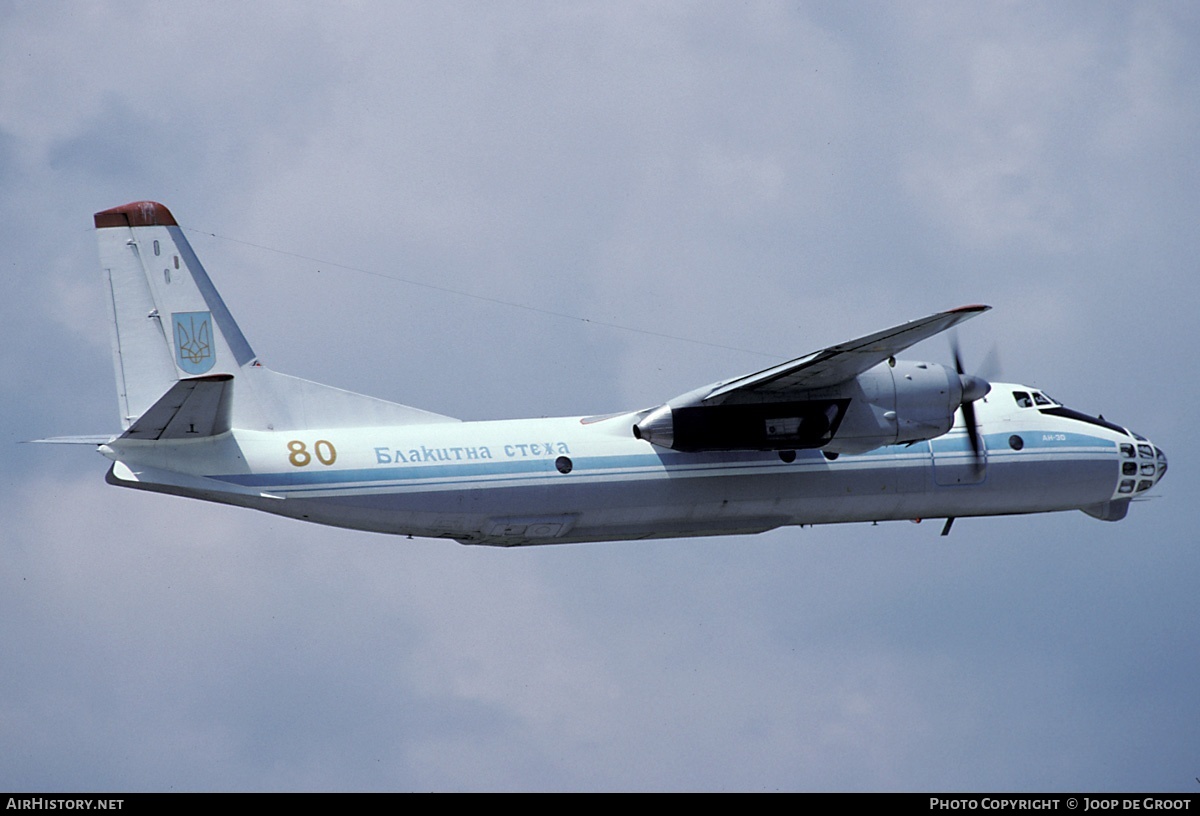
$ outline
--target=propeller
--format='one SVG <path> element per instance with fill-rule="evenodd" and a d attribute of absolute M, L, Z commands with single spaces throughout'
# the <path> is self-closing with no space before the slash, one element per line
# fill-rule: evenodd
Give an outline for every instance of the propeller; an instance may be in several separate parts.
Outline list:
<path fill-rule="evenodd" d="M 965 373 L 962 357 L 956 333 L 951 340 L 955 369 L 959 377 L 962 391 L 961 408 L 973 455 L 975 470 L 980 471 L 983 465 L 982 442 L 975 414 L 974 402 L 983 397 L 990 391 L 991 385 L 985 378 Z"/>
<path fill-rule="evenodd" d="M 999 349 L 997 344 L 993 343 L 989 350 L 980 363 L 975 368 L 977 376 L 981 377 L 990 382 L 1004 379 L 1002 371 L 1003 369 Z"/>

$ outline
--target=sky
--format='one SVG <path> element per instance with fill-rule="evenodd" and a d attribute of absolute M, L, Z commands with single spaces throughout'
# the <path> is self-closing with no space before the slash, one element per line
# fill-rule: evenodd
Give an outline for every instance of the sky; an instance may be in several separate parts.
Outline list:
<path fill-rule="evenodd" d="M 1179 2 L 777 3 L 17 2 L 0 1 L 0 410 L 0 790 L 984 790 L 1196 792 L 1200 770 L 1200 569 L 1194 509 L 1200 449 L 1187 406 L 1196 404 L 1200 246 L 1200 10 Z M 1171 457 L 1167 478 L 1119 524 L 1068 514 L 960 520 L 946 539 L 937 521 L 779 529 L 761 536 L 496 549 L 348 531 L 104 485 L 105 459 L 84 447 L 22 445 L 27 439 L 119 429 L 92 213 L 145 198 L 170 207 L 265 366 L 464 419 L 593 414 L 652 406 L 685 391 L 943 309 L 980 301 L 995 308 L 958 331 L 968 363 L 1144 433 Z M 938 336 L 904 355 L 948 364 L 949 344 Z"/>

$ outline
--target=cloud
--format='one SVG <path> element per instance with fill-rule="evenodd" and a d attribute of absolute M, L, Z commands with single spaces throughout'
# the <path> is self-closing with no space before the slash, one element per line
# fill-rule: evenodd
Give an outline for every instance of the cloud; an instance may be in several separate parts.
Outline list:
<path fill-rule="evenodd" d="M 0 241 L 7 278 L 0 411 L 6 440 L 114 428 L 110 361 L 90 213 L 143 197 L 171 206 L 257 351 L 276 369 L 467 418 L 587 413 L 640 406 L 934 310 L 983 299 L 997 308 L 962 330 L 971 359 L 998 342 L 1007 377 L 1043 384 L 1055 395 L 1148 433 L 1173 457 L 1163 494 L 1115 525 L 1071 515 L 960 520 L 947 540 L 933 523 L 788 529 L 758 537 L 496 550 L 356 533 L 103 485 L 104 461 L 87 450 L 14 445 L 3 460 L 0 670 L 0 780 L 13 789 L 1180 789 L 1194 784 L 1194 524 L 1188 512 L 1193 341 L 1196 83 L 1189 14 L 1166 7 L 876 7 L 545 5 L 449 12 L 438 4 L 261 7 L 137 4 L 9 7 L 0 31 Z M 910 355 L 945 360 L 936 341 Z M 592 320 L 550 317 L 515 304 Z"/>

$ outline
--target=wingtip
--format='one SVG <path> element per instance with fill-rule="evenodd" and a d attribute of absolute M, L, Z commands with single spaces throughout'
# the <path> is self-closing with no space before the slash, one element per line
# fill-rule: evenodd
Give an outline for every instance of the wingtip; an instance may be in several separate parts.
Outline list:
<path fill-rule="evenodd" d="M 152 201 L 138 201 L 96 213 L 94 214 L 95 228 L 159 226 L 179 226 L 167 207 L 160 203 Z"/>
<path fill-rule="evenodd" d="M 947 313 L 977 313 L 987 311 L 993 308 L 989 305 L 981 304 L 969 304 L 952 309 Z"/>

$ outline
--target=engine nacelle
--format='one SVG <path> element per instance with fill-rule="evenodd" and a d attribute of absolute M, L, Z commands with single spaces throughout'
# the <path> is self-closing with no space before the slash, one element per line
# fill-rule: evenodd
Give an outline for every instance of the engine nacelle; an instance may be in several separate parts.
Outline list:
<path fill-rule="evenodd" d="M 975 400 L 987 393 L 988 383 L 938 364 L 913 362 L 887 362 L 874 367 L 853 379 L 835 386 L 804 391 L 801 399 L 753 399 L 734 391 L 728 400 L 714 405 L 693 394 L 658 407 L 633 426 L 634 435 L 661 447 L 684 451 L 771 450 L 819 448 L 838 453 L 860 453 L 886 445 L 931 439 L 949 431 L 963 399 Z"/>
<path fill-rule="evenodd" d="M 922 441 L 942 435 L 950 429 L 963 397 L 963 382 L 955 370 L 939 364 L 897 361 L 895 365 L 885 364 L 874 367 L 845 385 L 860 391 L 858 397 L 853 399 L 837 435 L 825 449 L 831 452 L 846 453 L 864 452 L 885 445 Z"/>
<path fill-rule="evenodd" d="M 634 436 L 659 446 L 681 451 L 774 450 L 816 448 L 826 445 L 834 436 L 850 402 L 847 398 L 815 400 L 707 405 L 659 406 L 633 427 Z"/>

